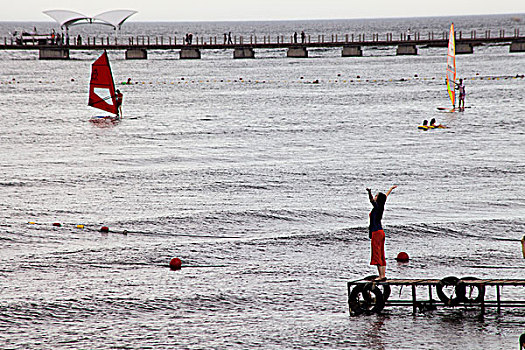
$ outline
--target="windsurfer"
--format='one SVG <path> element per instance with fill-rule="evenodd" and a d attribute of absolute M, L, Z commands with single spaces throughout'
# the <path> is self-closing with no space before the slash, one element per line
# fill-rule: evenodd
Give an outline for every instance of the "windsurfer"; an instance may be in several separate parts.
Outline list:
<path fill-rule="evenodd" d="M 117 117 L 120 117 L 122 114 L 122 110 L 121 106 L 123 101 L 123 94 L 117 88 L 116 93 L 116 103 L 117 113 Z"/>
<path fill-rule="evenodd" d="M 459 83 L 454 82 L 456 86 L 455 87 L 456 91 L 457 89 L 459 93 L 459 102 L 458 106 L 460 111 L 465 109 L 465 95 L 466 95 L 465 91 L 465 87 L 462 79 L 459 79 Z"/>

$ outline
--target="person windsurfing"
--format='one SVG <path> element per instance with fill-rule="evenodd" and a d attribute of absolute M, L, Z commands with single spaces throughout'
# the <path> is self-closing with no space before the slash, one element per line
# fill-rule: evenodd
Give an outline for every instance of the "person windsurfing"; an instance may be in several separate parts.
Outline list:
<path fill-rule="evenodd" d="M 464 110 L 465 106 L 465 97 L 466 93 L 465 91 L 465 87 L 463 83 L 463 79 L 459 79 L 459 83 L 454 82 L 455 85 L 455 89 L 458 90 L 459 94 L 459 98 L 458 107 L 460 111 Z"/>
<path fill-rule="evenodd" d="M 115 116 L 99 116 L 90 118 L 90 122 L 95 123 L 100 123 L 109 122 L 113 123 L 118 122 L 122 113 L 121 104 L 122 104 L 123 96 L 119 90 L 115 90 L 114 82 L 106 51 L 92 64 L 91 78 L 89 88 L 88 105 L 95 108 L 114 114 Z"/>
<path fill-rule="evenodd" d="M 116 112 L 117 118 L 122 118 L 122 109 L 123 95 L 118 88 L 116 91 L 116 106 L 117 114 Z"/>

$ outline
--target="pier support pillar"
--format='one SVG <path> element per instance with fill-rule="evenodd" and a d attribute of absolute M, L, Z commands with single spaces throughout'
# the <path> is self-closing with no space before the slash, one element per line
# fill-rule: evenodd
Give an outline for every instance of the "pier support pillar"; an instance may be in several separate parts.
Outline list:
<path fill-rule="evenodd" d="M 246 47 L 244 48 L 235 48 L 234 51 L 234 59 L 249 58 L 255 58 L 254 50 L 252 48 L 248 48 Z"/>
<path fill-rule="evenodd" d="M 201 53 L 199 49 L 193 48 L 182 48 L 180 52 L 180 59 L 200 59 L 201 57 Z"/>
<path fill-rule="evenodd" d="M 126 51 L 125 58 L 128 59 L 147 59 L 147 53 L 146 49 L 134 48 L 132 49 L 127 49 Z"/>
<path fill-rule="evenodd" d="M 42 60 L 66 60 L 70 58 L 69 53 L 69 49 L 59 48 L 43 48 L 39 50 L 39 59 Z"/>
<path fill-rule="evenodd" d="M 400 44 L 397 49 L 397 55 L 417 55 L 417 47 L 416 45 L 408 44 Z"/>
<path fill-rule="evenodd" d="M 344 46 L 342 52 L 342 57 L 359 57 L 363 56 L 363 52 L 362 51 L 361 46 L 354 45 L 352 46 Z"/>
<path fill-rule="evenodd" d="M 457 43 L 456 46 L 455 50 L 456 54 L 473 54 L 473 45 L 470 43 Z"/>
<path fill-rule="evenodd" d="M 510 46 L 510 52 L 525 52 L 525 41 L 513 41 Z"/>
<path fill-rule="evenodd" d="M 306 48 L 307 47 L 290 47 L 287 52 L 287 57 L 300 58 L 307 58 L 308 56 L 308 52 Z"/>

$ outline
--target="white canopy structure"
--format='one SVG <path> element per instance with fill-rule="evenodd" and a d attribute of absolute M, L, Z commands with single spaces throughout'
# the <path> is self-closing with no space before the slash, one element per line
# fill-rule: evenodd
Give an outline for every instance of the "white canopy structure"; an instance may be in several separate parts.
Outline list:
<path fill-rule="evenodd" d="M 103 12 L 93 17 L 94 20 L 103 21 L 101 22 L 107 23 L 111 25 L 116 29 L 120 29 L 121 25 L 130 17 L 138 11 L 130 10 L 113 10 L 111 11 Z"/>
<path fill-rule="evenodd" d="M 44 11 L 43 13 L 49 16 L 55 20 L 59 24 L 61 28 L 68 28 L 72 25 L 76 24 L 80 24 L 80 22 L 89 23 L 89 17 L 82 14 L 74 11 L 64 10 L 50 10 L 48 11 Z"/>
<path fill-rule="evenodd" d="M 116 29 L 120 29 L 122 24 L 130 17 L 138 11 L 131 10 L 115 10 L 104 12 L 95 16 L 90 17 L 74 11 L 66 10 L 49 10 L 42 12 L 51 17 L 59 24 L 61 28 L 65 28 L 66 32 L 71 26 L 83 24 L 97 24 L 108 25 Z"/>

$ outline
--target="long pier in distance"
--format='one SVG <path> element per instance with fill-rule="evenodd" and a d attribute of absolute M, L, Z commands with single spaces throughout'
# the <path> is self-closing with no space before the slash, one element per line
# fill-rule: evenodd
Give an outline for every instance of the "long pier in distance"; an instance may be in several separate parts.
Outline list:
<path fill-rule="evenodd" d="M 147 59 L 148 50 L 179 50 L 179 59 L 201 59 L 201 51 L 210 50 L 233 50 L 233 58 L 237 59 L 248 58 L 255 58 L 255 50 L 274 49 L 287 49 L 287 57 L 302 58 L 308 58 L 308 49 L 319 48 L 341 48 L 341 57 L 358 57 L 363 56 L 363 48 L 370 47 L 397 47 L 396 55 L 418 55 L 418 47 L 446 47 L 448 42 L 448 33 L 419 33 L 410 34 L 400 33 L 394 37 L 394 33 L 376 34 L 351 34 L 309 35 L 297 39 L 297 35 L 285 36 L 263 36 L 251 35 L 247 37 L 239 36 L 232 37 L 230 43 L 223 37 L 211 36 L 207 37 L 197 36 L 189 43 L 182 38 L 161 36 L 135 36 L 131 37 L 105 36 L 64 38 L 59 42 L 52 41 L 40 38 L 27 38 L 23 40 L 13 37 L 0 39 L 0 50 L 39 50 L 39 59 L 69 59 L 71 50 L 125 50 L 125 59 Z M 519 29 L 515 29 L 513 33 L 508 35 L 503 29 L 496 33 L 486 30 L 482 34 L 472 30 L 468 33 L 456 32 L 456 54 L 473 54 L 475 46 L 491 44 L 510 45 L 509 52 L 525 52 L 525 36 L 520 34 Z"/>

